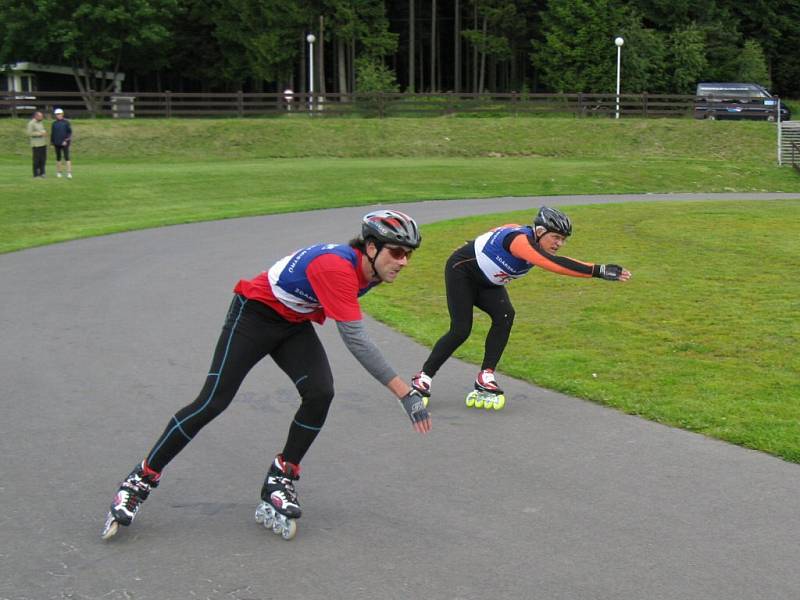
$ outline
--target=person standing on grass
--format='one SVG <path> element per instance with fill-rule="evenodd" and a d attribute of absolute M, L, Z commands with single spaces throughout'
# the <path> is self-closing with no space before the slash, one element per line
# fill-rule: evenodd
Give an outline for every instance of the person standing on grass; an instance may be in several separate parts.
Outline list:
<path fill-rule="evenodd" d="M 27 133 L 32 149 L 33 173 L 33 178 L 44 178 L 47 154 L 47 132 L 42 122 L 44 117 L 42 111 L 35 111 L 31 119 L 27 125 Z"/>
<path fill-rule="evenodd" d="M 420 372 L 413 376 L 412 385 L 423 395 L 430 396 L 432 379 L 444 363 L 471 334 L 474 306 L 488 314 L 492 321 L 485 344 L 483 363 L 474 383 L 475 393 L 479 394 L 480 406 L 472 393 L 467 398 L 467 406 L 501 409 L 506 401 L 494 375 L 510 335 L 515 313 L 505 286 L 511 281 L 525 275 L 535 266 L 558 274 L 586 278 L 594 277 L 614 281 L 628 281 L 632 273 L 618 265 L 587 263 L 556 255 L 572 232 L 572 222 L 563 212 L 543 206 L 534 219 L 532 226 L 509 224 L 492 229 L 455 250 L 446 262 L 445 271 L 446 296 L 450 318 L 450 329 L 438 340 Z"/>
<path fill-rule="evenodd" d="M 379 284 L 393 282 L 422 240 L 415 220 L 399 211 L 381 210 L 366 214 L 361 221 L 361 234 L 346 244 L 317 244 L 297 251 L 278 261 L 255 278 L 239 280 L 203 388 L 195 401 L 176 412 L 147 455 L 121 483 L 112 503 L 102 537 L 107 539 L 116 533 L 117 525 L 129 526 L 152 489 L 158 485 L 163 470 L 203 428 L 228 407 L 246 374 L 268 354 L 293 381 L 302 401 L 291 423 L 283 450 L 272 459 L 261 492 L 264 507 L 291 519 L 300 517 L 301 511 L 294 485 L 300 474 L 300 463 L 323 427 L 334 393 L 333 378 L 327 356 L 313 325 L 333 318 L 346 346 L 366 370 L 396 396 L 415 430 L 423 434 L 431 430 L 431 421 L 422 396 L 398 376 L 366 333 L 358 298 Z"/>
<path fill-rule="evenodd" d="M 64 116 L 64 111 L 60 108 L 56 108 L 54 112 L 55 120 L 51 127 L 51 133 L 50 140 L 56 151 L 57 169 L 56 178 L 62 178 L 62 155 L 66 165 L 66 175 L 67 179 L 72 179 L 72 166 L 70 158 L 70 149 L 72 134 L 71 124 Z"/>

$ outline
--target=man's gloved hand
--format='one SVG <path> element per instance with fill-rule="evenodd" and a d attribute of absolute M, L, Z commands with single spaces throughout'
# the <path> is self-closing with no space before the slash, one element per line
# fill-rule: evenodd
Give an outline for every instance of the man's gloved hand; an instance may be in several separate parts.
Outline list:
<path fill-rule="evenodd" d="M 604 279 L 614 281 L 619 280 L 624 270 L 621 266 L 613 264 L 601 264 L 599 271 L 599 276 Z"/>
<path fill-rule="evenodd" d="M 413 424 L 416 424 L 425 421 L 429 419 L 429 414 L 425 406 L 424 398 L 418 390 L 412 388 L 400 401 L 403 408 L 411 420 Z"/>

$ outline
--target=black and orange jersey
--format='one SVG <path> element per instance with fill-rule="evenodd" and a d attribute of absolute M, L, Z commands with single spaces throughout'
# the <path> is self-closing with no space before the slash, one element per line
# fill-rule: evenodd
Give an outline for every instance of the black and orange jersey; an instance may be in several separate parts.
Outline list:
<path fill-rule="evenodd" d="M 534 238 L 531 227 L 517 224 L 505 224 L 478 237 L 474 242 L 478 268 L 491 283 L 503 285 L 516 278 L 523 276 L 534 266 L 559 274 L 577 277 L 590 277 L 598 275 L 599 265 L 552 254 L 543 249 Z"/>
<path fill-rule="evenodd" d="M 518 234 L 510 238 L 508 242 L 508 250 L 514 256 L 534 265 L 555 273 L 576 277 L 591 277 L 595 275 L 597 270 L 597 265 L 587 262 L 579 261 L 569 257 L 555 255 L 546 251 L 535 241 L 531 231 L 531 235 Z"/>

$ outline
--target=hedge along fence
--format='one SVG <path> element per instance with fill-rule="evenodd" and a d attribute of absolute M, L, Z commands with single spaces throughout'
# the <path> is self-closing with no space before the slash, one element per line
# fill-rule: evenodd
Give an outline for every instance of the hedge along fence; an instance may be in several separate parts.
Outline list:
<path fill-rule="evenodd" d="M 102 117 L 125 118 L 233 117 L 238 118 L 303 115 L 369 117 L 411 117 L 453 115 L 458 116 L 509 116 L 542 115 L 588 117 L 681 117 L 693 116 L 697 97 L 689 95 L 625 94 L 583 94 L 499 93 L 495 94 L 437 93 L 403 94 L 399 93 L 341 94 L 273 93 L 223 93 L 143 92 L 139 93 L 63 92 L 7 92 L 0 99 L 0 116 L 27 117 L 37 108 L 49 115 L 55 107 L 63 108 L 70 117 Z M 717 104 L 719 110 L 728 105 Z"/>

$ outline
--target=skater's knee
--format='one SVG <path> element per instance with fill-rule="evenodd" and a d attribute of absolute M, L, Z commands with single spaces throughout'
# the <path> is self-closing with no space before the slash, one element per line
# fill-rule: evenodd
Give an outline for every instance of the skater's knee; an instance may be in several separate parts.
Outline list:
<path fill-rule="evenodd" d="M 223 393 L 219 390 L 208 390 L 204 389 L 195 401 L 179 410 L 176 414 L 176 420 L 181 423 L 184 423 L 187 428 L 193 431 L 197 431 L 221 414 L 230 404 L 233 398 L 233 394 Z"/>
<path fill-rule="evenodd" d="M 469 338 L 471 331 L 471 324 L 462 322 L 452 322 L 449 334 L 450 338 L 459 345 L 465 342 Z"/>
<path fill-rule="evenodd" d="M 515 310 L 512 308 L 497 315 L 493 318 L 493 324 L 506 329 L 510 330 L 513 324 L 515 317 Z"/>
<path fill-rule="evenodd" d="M 302 377 L 295 382 L 297 390 L 301 397 L 303 404 L 318 405 L 322 405 L 326 406 L 330 404 L 334 396 L 334 387 L 332 377 L 328 376 L 324 377 L 317 376 L 312 375 Z"/>
<path fill-rule="evenodd" d="M 297 415 L 301 422 L 317 427 L 321 427 L 326 418 L 328 410 L 334 396 L 334 390 L 332 382 L 326 384 L 322 384 L 315 386 L 309 386 L 304 389 L 298 388 L 301 393 L 301 405 L 298 411 Z"/>
<path fill-rule="evenodd" d="M 302 403 L 295 416 L 295 421 L 309 428 L 320 428 L 324 425 L 332 399 L 332 394 L 330 397 L 314 396 L 308 397 L 304 397 Z"/>
<path fill-rule="evenodd" d="M 333 385 L 328 388 L 308 391 L 302 395 L 302 405 L 307 406 L 311 408 L 316 407 L 324 408 L 326 410 L 333 400 L 334 394 Z"/>
<path fill-rule="evenodd" d="M 515 317 L 515 312 L 513 308 L 509 307 L 507 310 L 497 311 L 491 313 L 492 328 L 496 334 L 500 331 L 504 331 L 507 332 L 511 330 Z"/>

